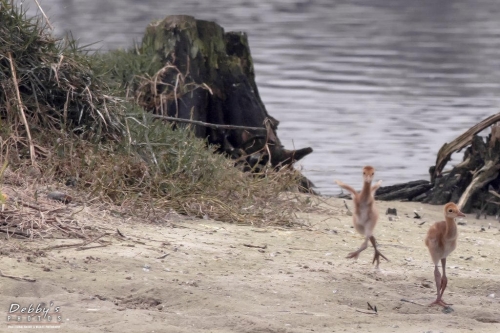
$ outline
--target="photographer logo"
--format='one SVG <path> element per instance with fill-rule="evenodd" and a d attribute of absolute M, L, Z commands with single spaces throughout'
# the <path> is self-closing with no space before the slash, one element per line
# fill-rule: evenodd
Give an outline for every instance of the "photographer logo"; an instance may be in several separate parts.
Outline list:
<path fill-rule="evenodd" d="M 11 303 L 6 316 L 7 327 L 12 329 L 27 328 L 60 328 L 62 321 L 62 315 L 60 306 L 55 306 L 52 301 L 48 307 L 46 303 L 39 303 L 37 304 L 33 303 L 26 305 L 15 303 Z"/>

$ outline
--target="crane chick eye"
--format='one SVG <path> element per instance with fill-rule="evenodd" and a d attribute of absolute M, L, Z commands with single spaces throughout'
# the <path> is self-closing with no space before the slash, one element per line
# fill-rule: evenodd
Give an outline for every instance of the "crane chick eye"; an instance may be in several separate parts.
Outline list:
<path fill-rule="evenodd" d="M 453 212 L 451 208 L 448 212 L 452 213 Z"/>

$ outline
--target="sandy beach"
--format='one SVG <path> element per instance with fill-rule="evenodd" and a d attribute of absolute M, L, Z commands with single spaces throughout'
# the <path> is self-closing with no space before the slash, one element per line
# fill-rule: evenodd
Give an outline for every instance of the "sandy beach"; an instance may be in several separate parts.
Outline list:
<path fill-rule="evenodd" d="M 500 332 L 500 261 L 497 254 L 500 249 L 500 223 L 492 217 L 478 220 L 472 214 L 460 220 L 458 247 L 447 260 L 448 288 L 443 299 L 452 304 L 451 310 L 427 306 L 435 297 L 433 266 L 423 240 L 431 223 L 442 219 L 442 207 L 408 202 L 377 202 L 381 214 L 375 234 L 381 250 L 391 261 L 382 261 L 378 270 L 372 265 L 373 248 L 369 247 L 357 260 L 345 259 L 346 255 L 360 246 L 362 239 L 354 230 L 343 200 L 335 198 L 312 198 L 310 212 L 296 215 L 302 227 L 289 228 L 241 226 L 210 220 L 191 219 L 174 213 L 142 220 L 118 216 L 111 210 L 91 208 L 67 208 L 81 211 L 74 216 L 81 224 L 108 232 L 101 244 L 93 243 L 72 247 L 56 247 L 61 245 L 82 244 L 79 239 L 50 239 L 30 241 L 2 238 L 0 253 L 1 271 L 6 275 L 36 279 L 34 283 L 0 276 L 0 308 L 3 314 L 0 331 L 31 331 L 30 326 L 52 325 L 41 331 L 76 332 L 396 332 Z M 9 313 L 13 303 L 23 307 L 49 307 L 53 317 L 50 323 L 44 318 L 27 323 L 27 314 L 22 314 L 21 322 L 14 321 L 19 312 Z M 397 209 L 398 217 L 392 217 L 385 214 L 388 207 Z M 57 322 L 54 312 L 57 306 L 61 322 Z M 368 303 L 377 309 L 377 313 L 368 310 Z M 415 210 L 422 218 L 414 218 Z"/>

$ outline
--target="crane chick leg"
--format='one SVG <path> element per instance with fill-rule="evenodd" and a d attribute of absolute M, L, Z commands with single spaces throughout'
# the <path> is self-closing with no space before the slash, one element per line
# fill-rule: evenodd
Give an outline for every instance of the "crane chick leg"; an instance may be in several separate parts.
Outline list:
<path fill-rule="evenodd" d="M 442 259 L 441 259 L 443 274 L 441 280 L 441 285 L 440 296 L 441 302 L 448 306 L 449 305 L 453 305 L 448 303 L 447 303 L 442 300 L 442 297 L 447 286 L 446 268 L 446 258 Z"/>
<path fill-rule="evenodd" d="M 443 289 L 443 283 L 444 281 L 447 285 L 447 280 L 445 276 L 445 272 L 443 267 L 443 275 L 445 278 L 444 280 L 439 271 L 438 265 L 436 263 L 434 273 L 437 292 L 437 296 L 436 300 L 432 303 L 431 302 L 430 306 L 435 305 L 437 305 L 445 307 L 449 305 L 442 300 L 442 295 L 446 286 L 445 284 Z"/>
<path fill-rule="evenodd" d="M 367 237 L 358 250 L 350 253 L 348 255 L 346 258 L 352 258 L 357 259 L 360 253 L 366 249 L 368 244 L 368 240 L 369 238 Z"/>
<path fill-rule="evenodd" d="M 376 269 L 377 267 L 378 269 L 380 260 L 379 257 L 381 257 L 387 261 L 390 261 L 377 249 L 375 237 L 373 236 L 372 236 L 369 238 L 374 248 L 375 254 L 374 252 L 374 257 L 372 263 L 372 264 L 376 262 Z"/>

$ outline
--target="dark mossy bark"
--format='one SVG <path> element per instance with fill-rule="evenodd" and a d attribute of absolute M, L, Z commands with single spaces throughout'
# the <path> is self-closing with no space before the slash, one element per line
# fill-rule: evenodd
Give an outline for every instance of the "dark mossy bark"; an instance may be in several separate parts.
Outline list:
<path fill-rule="evenodd" d="M 236 129 L 222 130 L 195 125 L 194 129 L 196 136 L 207 139 L 210 144 L 218 145 L 220 151 L 240 160 L 246 161 L 252 169 L 257 162 L 263 164 L 269 162 L 275 167 L 290 165 L 312 152 L 311 148 L 288 150 L 283 147 L 277 135 L 278 121 L 269 115 L 260 97 L 255 80 L 254 68 L 246 33 L 234 32 L 226 33 L 222 27 L 215 23 L 196 19 L 190 16 L 168 16 L 163 20 L 148 26 L 143 41 L 143 47 L 154 48 L 155 60 L 165 65 L 171 64 L 179 70 L 166 70 L 161 78 L 163 85 L 157 85 L 158 94 L 163 93 L 169 88 L 177 98 L 170 98 L 156 106 L 152 112 L 166 116 L 197 120 L 214 124 L 223 124 L 254 127 L 261 127 L 263 131 Z M 308 180 L 304 184 L 311 184 Z"/>

